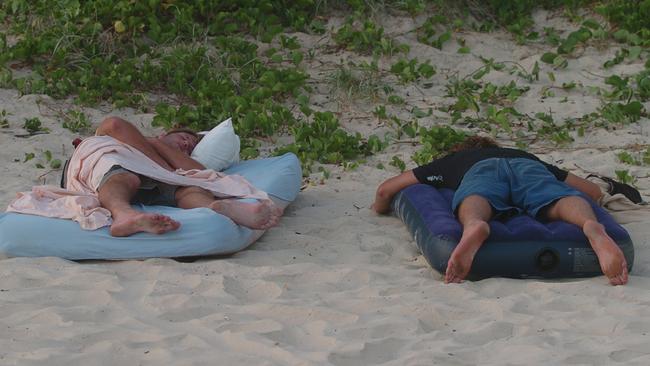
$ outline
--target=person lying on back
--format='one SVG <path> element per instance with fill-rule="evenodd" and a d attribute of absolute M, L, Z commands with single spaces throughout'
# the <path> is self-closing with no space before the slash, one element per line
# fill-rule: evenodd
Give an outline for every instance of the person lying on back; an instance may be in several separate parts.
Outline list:
<path fill-rule="evenodd" d="M 454 147 L 450 154 L 386 180 L 378 187 L 372 209 L 380 214 L 388 213 L 393 196 L 408 186 L 419 183 L 430 185 L 437 188 L 449 188 L 455 190 L 452 202 L 452 208 L 463 228 L 460 241 L 450 256 L 444 277 L 445 283 L 459 283 L 469 274 L 475 254 L 490 234 L 489 219 L 523 212 L 539 220 L 562 220 L 579 226 L 589 241 L 598 258 L 602 271 L 612 285 L 622 285 L 628 282 L 627 264 L 622 252 L 598 221 L 586 196 L 597 201 L 602 193 L 597 185 L 550 164 L 544 162 L 534 155 L 521 150 L 501 147 L 492 139 L 474 136 Z"/>
<path fill-rule="evenodd" d="M 277 224 L 282 211 L 270 202 L 245 203 L 235 199 L 218 199 L 209 191 L 197 186 L 178 186 L 164 183 L 126 169 L 115 164 L 103 177 L 97 189 L 97 193 L 101 206 L 109 210 L 112 217 L 110 232 L 112 236 L 127 236 L 140 232 L 160 234 L 179 229 L 180 223 L 165 215 L 140 211 L 133 208 L 132 203 L 173 206 L 186 209 L 202 207 L 209 208 L 232 219 L 235 223 L 254 229 L 267 229 Z M 203 165 L 189 156 L 199 141 L 197 134 L 189 130 L 174 130 L 157 137 L 146 137 L 133 125 L 127 121 L 117 117 L 109 117 L 102 121 L 96 131 L 96 136 L 109 136 L 140 151 L 159 166 L 169 171 L 200 169 L 206 169 Z"/>

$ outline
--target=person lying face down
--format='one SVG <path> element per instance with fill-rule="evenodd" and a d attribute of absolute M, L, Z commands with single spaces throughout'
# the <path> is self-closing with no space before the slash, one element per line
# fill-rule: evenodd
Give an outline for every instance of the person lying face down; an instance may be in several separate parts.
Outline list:
<path fill-rule="evenodd" d="M 621 250 L 606 232 L 603 225 L 599 223 L 589 203 L 580 193 L 585 194 L 593 200 L 598 200 L 602 193 L 597 185 L 550 164 L 544 162 L 534 155 L 521 150 L 501 147 L 493 140 L 483 137 L 469 137 L 467 140 L 453 147 L 448 155 L 384 181 L 377 189 L 372 209 L 379 214 L 389 213 L 391 200 L 402 189 L 417 183 L 427 184 L 439 188 L 448 188 L 456 190 L 451 205 L 463 229 L 460 241 L 450 256 L 444 276 L 445 283 L 458 283 L 463 281 L 470 271 L 475 254 L 490 234 L 489 220 L 495 217 L 515 213 L 526 213 L 540 220 L 562 220 L 579 226 L 589 241 L 598 258 L 601 269 L 612 285 L 622 285 L 628 282 L 627 263 Z"/>
<path fill-rule="evenodd" d="M 232 219 L 235 223 L 254 229 L 267 229 L 277 224 L 282 211 L 270 202 L 245 203 L 234 199 L 216 199 L 212 193 L 200 187 L 189 186 L 183 187 L 170 185 L 138 174 L 115 164 L 104 176 L 98 188 L 98 197 L 101 205 L 110 211 L 113 219 L 110 229 L 111 236 L 127 236 L 140 232 L 160 234 L 179 229 L 180 223 L 164 215 L 139 211 L 131 207 L 131 203 L 141 203 L 147 205 L 165 205 L 188 209 L 200 207 L 209 208 Z M 117 117 L 109 117 L 102 121 L 96 131 L 97 136 L 109 136 L 139 150 L 161 167 L 170 171 L 198 169 L 206 169 L 203 165 L 189 156 L 200 139 L 192 130 L 179 129 L 174 130 L 157 137 L 145 137 L 132 123 Z"/>

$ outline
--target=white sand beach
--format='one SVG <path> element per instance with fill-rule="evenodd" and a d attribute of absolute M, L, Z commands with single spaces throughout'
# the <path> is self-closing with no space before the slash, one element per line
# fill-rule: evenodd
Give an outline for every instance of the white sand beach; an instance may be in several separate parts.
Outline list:
<path fill-rule="evenodd" d="M 329 164 L 330 177 L 321 183 L 322 173 L 314 173 L 280 222 L 246 250 L 233 255 L 184 263 L 169 259 L 75 262 L 57 258 L 8 258 L 0 261 L 0 365 L 543 365 L 650 365 L 650 226 L 640 211 L 638 220 L 624 224 L 635 244 L 634 266 L 627 286 L 610 286 L 604 277 L 557 280 L 526 280 L 495 278 L 447 286 L 427 264 L 403 223 L 393 215 L 378 216 L 370 210 L 377 184 L 400 171 L 389 164 L 393 155 L 400 155 L 410 169 L 416 165 L 409 157 L 419 147 L 410 143 L 395 143 L 350 171 Z M 70 154 L 75 134 L 61 126 L 60 112 L 72 108 L 72 100 L 56 100 L 43 95 L 20 95 L 16 90 L 0 89 L 0 110 L 6 110 L 10 128 L 0 130 L 0 202 L 6 207 L 16 194 L 38 184 L 57 184 L 61 173 L 34 166 L 46 150 L 62 161 Z M 454 36 L 464 38 L 472 54 L 458 55 L 456 42 L 448 42 L 442 50 L 419 44 L 412 32 L 414 18 L 395 15 L 382 19 L 386 33 L 411 46 L 408 57 L 431 61 L 438 68 L 430 89 L 406 85 L 396 92 L 413 106 L 433 109 L 433 115 L 417 120 L 423 126 L 448 123 L 449 117 L 436 109 L 451 103 L 444 90 L 445 81 L 454 74 L 465 76 L 482 65 L 478 56 L 499 61 L 515 61 L 528 71 L 551 46 L 539 43 L 520 45 L 506 32 L 481 33 L 466 31 Z M 521 114 L 550 113 L 558 121 L 592 112 L 600 106 L 600 97 L 591 87 L 605 88 L 604 76 L 635 73 L 643 68 L 643 60 L 627 60 L 605 71 L 601 66 L 620 46 L 613 44 L 608 47 L 589 46 L 563 70 L 540 63 L 540 80 L 527 84 L 531 89 L 517 100 L 514 106 Z M 650 166 L 624 164 L 615 156 L 620 151 L 644 151 L 650 144 L 649 118 L 643 117 L 639 122 L 585 131 L 583 137 L 572 131 L 574 142 L 558 146 L 549 141 L 534 140 L 527 150 L 582 177 L 591 172 L 616 177 L 615 170 L 628 170 L 646 200 L 650 195 Z M 363 100 L 349 101 L 331 94 L 324 75 L 335 65 L 359 57 L 347 51 L 325 52 L 329 39 L 296 32 L 302 45 L 313 45 L 318 55 L 307 63 L 315 109 L 336 110 L 344 128 L 367 135 L 387 133 L 388 127 L 372 114 L 375 105 Z M 97 125 L 104 116 L 115 115 L 131 121 L 150 134 L 159 131 L 149 126 L 154 114 L 104 105 L 82 109 Z M 535 21 L 567 31 L 576 26 L 554 14 L 538 11 Z M 50 133 L 24 137 L 23 119 L 38 116 Z M 492 72 L 485 79 L 501 84 L 520 78 L 505 72 Z M 543 87 L 574 81 L 578 87 L 572 90 L 554 89 L 554 95 L 545 97 Z M 390 112 L 410 120 L 410 109 L 392 105 Z M 500 133 L 495 137 L 505 146 L 516 146 L 507 134 Z M 34 152 L 36 158 L 24 163 L 25 154 Z M 330 19 L 330 25 L 342 23 L 342 19 Z"/>

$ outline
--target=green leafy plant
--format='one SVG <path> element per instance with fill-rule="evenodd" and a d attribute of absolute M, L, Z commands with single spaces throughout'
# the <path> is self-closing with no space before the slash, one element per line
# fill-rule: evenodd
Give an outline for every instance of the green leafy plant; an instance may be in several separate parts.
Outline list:
<path fill-rule="evenodd" d="M 436 73 L 435 68 L 429 64 L 429 60 L 419 64 L 417 59 L 412 59 L 408 61 L 403 59 L 401 59 L 391 67 L 390 71 L 397 76 L 402 83 L 406 83 L 416 81 L 422 78 L 430 78 Z"/>
<path fill-rule="evenodd" d="M 385 36 L 383 28 L 368 20 L 359 25 L 350 19 L 334 34 L 333 38 L 337 44 L 344 48 L 358 52 L 362 54 L 377 54 L 392 55 L 401 52 L 408 52 L 408 46 L 398 44 L 390 38 Z"/>
<path fill-rule="evenodd" d="M 628 151 L 624 151 L 616 154 L 616 155 L 620 162 L 627 164 L 634 165 L 642 165 L 642 161 L 637 159 L 631 155 Z"/>
<path fill-rule="evenodd" d="M 534 115 L 538 120 L 542 121 L 542 125 L 536 129 L 537 137 L 546 138 L 551 140 L 557 145 L 563 145 L 574 141 L 573 137 L 570 134 L 571 124 L 566 121 L 564 124 L 559 124 L 555 122 L 553 116 L 550 114 L 539 112 Z"/>
<path fill-rule="evenodd" d="M 340 128 L 338 119 L 330 112 L 315 112 L 311 123 L 303 122 L 291 127 L 294 142 L 276 150 L 276 154 L 291 152 L 299 157 L 303 165 L 305 173 L 309 173 L 314 162 L 333 164 L 341 164 L 358 157 L 368 155 L 384 149 L 386 144 L 375 136 L 370 136 L 367 140 L 363 139 L 359 133 L 351 134 Z"/>
<path fill-rule="evenodd" d="M 40 169 L 44 169 L 46 165 L 53 169 L 60 169 L 62 165 L 61 159 L 54 159 L 52 153 L 48 150 L 44 150 L 40 155 L 42 157 L 35 162 L 35 166 Z M 29 153 L 25 153 L 24 155 L 23 164 L 36 158 L 36 153 L 31 152 Z"/>
<path fill-rule="evenodd" d="M 418 134 L 420 127 L 416 121 L 403 121 L 395 116 L 391 116 L 389 120 L 389 124 L 394 128 L 396 134 L 396 138 L 399 140 L 405 135 L 411 138 L 415 138 Z"/>
<path fill-rule="evenodd" d="M 42 127 L 42 123 L 38 117 L 33 117 L 35 118 L 26 118 L 24 121 L 23 127 L 27 132 L 31 134 L 35 134 L 41 132 L 47 132 L 48 130 L 49 129 Z"/>
<path fill-rule="evenodd" d="M 486 83 L 479 92 L 478 97 L 482 103 L 497 104 L 499 105 L 512 104 L 522 95 L 531 89 L 527 86 L 521 87 L 517 86 L 515 82 L 511 81 L 510 83 L 503 85 L 497 85 L 490 83 Z"/>
<path fill-rule="evenodd" d="M 369 63 L 363 62 L 358 65 L 350 62 L 347 66 L 341 65 L 330 74 L 327 79 L 333 93 L 342 95 L 347 101 L 351 98 L 357 98 L 378 99 L 382 93 L 386 88 L 387 84 L 382 79 L 376 61 Z"/>
<path fill-rule="evenodd" d="M 24 163 L 33 159 L 34 157 L 35 159 L 35 154 L 32 152 L 28 153 L 25 153 L 24 156 L 23 163 Z"/>
<path fill-rule="evenodd" d="M 417 165 L 423 165 L 444 154 L 449 152 L 449 149 L 454 145 L 464 140 L 468 136 L 463 132 L 459 131 L 447 126 L 434 126 L 428 129 L 423 127 L 418 131 L 420 137 L 421 147 L 418 151 L 413 154 L 412 159 Z"/>
<path fill-rule="evenodd" d="M 599 112 L 603 119 L 608 122 L 617 124 L 628 123 L 632 123 L 637 121 L 645 114 L 643 105 L 638 101 L 632 101 L 628 103 L 619 103 L 613 102 L 607 103 L 600 108 Z"/>
<path fill-rule="evenodd" d="M 8 112 L 4 109 L 3 108 L 1 112 L 0 110 L 0 128 L 8 128 L 10 127 L 9 122 L 7 118 Z"/>
<path fill-rule="evenodd" d="M 635 185 L 637 179 L 633 176 L 630 174 L 628 170 L 615 170 L 615 173 L 617 177 L 617 180 L 621 182 L 626 184 Z"/>
<path fill-rule="evenodd" d="M 401 171 L 399 172 L 404 172 L 406 169 L 406 164 L 401 158 L 396 155 L 394 155 L 389 163 L 389 165 L 393 166 L 399 169 Z"/>
<path fill-rule="evenodd" d="M 439 49 L 441 48 L 443 44 L 451 38 L 451 33 L 445 32 L 440 36 L 436 36 L 438 31 L 437 27 L 441 24 L 445 24 L 447 22 L 447 18 L 440 14 L 438 15 L 432 16 L 426 19 L 423 23 L 417 30 L 417 38 L 419 42 L 435 47 Z"/>
<path fill-rule="evenodd" d="M 64 120 L 62 126 L 67 129 L 74 132 L 87 131 L 91 127 L 91 123 L 87 116 L 81 111 L 73 110 L 68 113 L 64 115 Z"/>

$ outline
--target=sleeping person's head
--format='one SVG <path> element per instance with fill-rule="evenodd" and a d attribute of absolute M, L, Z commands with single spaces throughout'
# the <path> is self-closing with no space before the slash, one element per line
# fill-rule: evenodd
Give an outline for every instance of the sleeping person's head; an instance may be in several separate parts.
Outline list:
<path fill-rule="evenodd" d="M 171 147 L 176 148 L 188 155 L 190 155 L 196 146 L 200 138 L 198 134 L 191 130 L 182 128 L 177 128 L 169 131 L 159 137 L 165 144 Z"/>
<path fill-rule="evenodd" d="M 490 148 L 494 148 L 499 147 L 498 143 L 493 139 L 489 137 L 479 136 L 468 136 L 465 140 L 454 145 L 450 148 L 450 152 L 456 152 L 473 149 Z"/>

